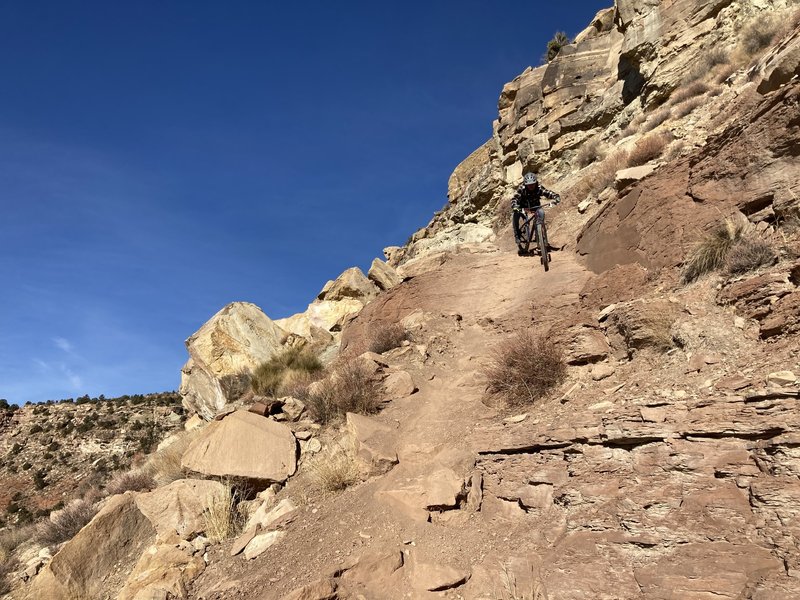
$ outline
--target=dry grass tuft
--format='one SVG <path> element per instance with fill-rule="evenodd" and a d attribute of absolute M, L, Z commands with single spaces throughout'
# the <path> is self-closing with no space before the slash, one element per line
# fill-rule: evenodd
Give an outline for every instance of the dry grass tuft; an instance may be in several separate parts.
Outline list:
<path fill-rule="evenodd" d="M 229 539 L 240 533 L 246 521 L 244 515 L 237 509 L 242 496 L 238 489 L 229 482 L 223 482 L 224 490 L 207 498 L 204 505 L 203 516 L 206 536 L 212 541 L 216 543 Z"/>
<path fill-rule="evenodd" d="M 561 351 L 547 335 L 535 335 L 529 330 L 525 329 L 517 333 L 496 348 L 485 373 L 488 382 L 487 390 L 490 394 L 502 398 L 510 407 L 533 403 L 562 382 L 566 375 L 566 364 Z"/>
<path fill-rule="evenodd" d="M 670 100 L 673 105 L 677 105 L 689 99 L 702 95 L 708 91 L 708 85 L 700 81 L 695 81 L 695 82 L 678 90 L 678 91 L 671 96 Z"/>
<path fill-rule="evenodd" d="M 671 115 L 671 111 L 669 107 L 664 107 L 652 114 L 650 118 L 641 126 L 640 130 L 645 133 L 651 131 L 659 126 L 669 119 Z"/>
<path fill-rule="evenodd" d="M 738 69 L 735 64 L 730 64 L 720 68 L 717 72 L 714 80 L 717 84 L 721 84 L 728 80 Z"/>
<path fill-rule="evenodd" d="M 596 166 L 585 176 L 564 194 L 570 203 L 576 204 L 582 201 L 591 195 L 597 195 L 613 184 L 617 171 L 626 167 L 628 159 L 628 154 L 622 150 L 609 156 Z"/>
<path fill-rule="evenodd" d="M 687 83 L 703 79 L 705 79 L 714 68 L 720 65 L 727 65 L 730 61 L 730 56 L 727 51 L 719 47 L 715 47 L 706 52 L 701 59 L 696 65 L 688 74 L 686 78 Z"/>
<path fill-rule="evenodd" d="M 604 160 L 606 154 L 606 150 L 600 141 L 596 138 L 582 144 L 576 155 L 575 160 L 579 168 L 583 168 L 595 162 Z"/>
<path fill-rule="evenodd" d="M 381 354 L 399 346 L 408 338 L 408 334 L 404 327 L 398 323 L 380 323 L 369 328 L 368 334 L 369 338 L 368 347 L 369 351 Z"/>
<path fill-rule="evenodd" d="M 638 141 L 628 157 L 628 167 L 639 166 L 651 161 L 660 156 L 669 142 L 668 136 L 661 134 L 652 134 Z"/>
<path fill-rule="evenodd" d="M 114 495 L 121 494 L 127 491 L 137 491 L 150 490 L 156 487 L 156 482 L 152 475 L 143 471 L 130 471 L 116 474 L 106 486 L 106 490 L 109 495 Z"/>
<path fill-rule="evenodd" d="M 343 490 L 356 483 L 360 480 L 360 473 L 353 449 L 340 443 L 336 443 L 329 446 L 310 460 L 308 466 L 310 478 L 316 487 L 325 492 L 334 492 Z"/>
<path fill-rule="evenodd" d="M 349 412 L 364 414 L 371 414 L 378 411 L 382 403 L 383 395 L 380 385 L 375 379 L 365 363 L 357 358 L 343 358 L 333 366 L 328 377 L 308 387 L 306 395 L 300 397 L 305 403 L 311 417 L 319 423 L 325 424 Z"/>
<path fill-rule="evenodd" d="M 762 266 L 773 264 L 777 258 L 776 254 L 771 245 L 763 239 L 757 237 L 740 239 L 730 250 L 727 257 L 727 269 L 728 273 L 733 275 L 746 273 L 754 270 Z"/>
<path fill-rule="evenodd" d="M 684 118 L 694 111 L 695 109 L 704 104 L 703 98 L 696 97 L 687 100 L 675 107 L 675 118 L 678 119 Z"/>
<path fill-rule="evenodd" d="M 0 556 L 0 595 L 10 592 L 12 588 L 9 580 L 12 575 L 20 566 L 18 560 L 12 556 Z"/>
<path fill-rule="evenodd" d="M 71 539 L 93 518 L 98 511 L 92 504 L 82 499 L 73 501 L 64 508 L 50 514 L 50 518 L 39 523 L 37 528 L 36 537 L 40 542 L 49 545 L 55 545 Z"/>
<path fill-rule="evenodd" d="M 223 376 L 220 380 L 220 386 L 224 395 L 229 402 L 234 402 L 243 396 L 251 387 L 251 381 L 252 375 L 248 369 L 243 369 L 236 373 Z"/>
<path fill-rule="evenodd" d="M 318 358 L 308 350 L 298 347 L 291 347 L 273 356 L 268 360 L 257 367 L 251 378 L 251 385 L 254 392 L 259 395 L 274 396 L 278 394 L 284 381 L 290 373 L 295 372 L 311 373 L 321 371 L 323 367 Z"/>
<path fill-rule="evenodd" d="M 726 218 L 723 224 L 717 227 L 700 240 L 690 255 L 684 267 L 683 274 L 683 282 L 688 283 L 694 281 L 706 273 L 723 268 L 730 251 L 742 235 L 743 227 Z"/>
<path fill-rule="evenodd" d="M 160 487 L 184 477 L 184 471 L 181 465 L 181 459 L 189 446 L 199 433 L 199 430 L 177 433 L 177 439 L 168 446 L 150 455 L 144 467 L 143 471 L 151 476 Z"/>
<path fill-rule="evenodd" d="M 677 140 L 671 144 L 669 148 L 664 157 L 667 161 L 671 161 L 675 160 L 681 156 L 686 146 L 685 142 L 681 140 Z"/>

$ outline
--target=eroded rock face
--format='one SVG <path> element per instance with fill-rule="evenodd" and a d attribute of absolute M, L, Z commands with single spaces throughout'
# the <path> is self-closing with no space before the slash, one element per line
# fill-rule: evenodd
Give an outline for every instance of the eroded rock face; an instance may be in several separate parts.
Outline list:
<path fill-rule="evenodd" d="M 226 376 L 235 376 L 242 372 L 252 372 L 257 366 L 282 349 L 282 345 L 287 336 L 286 332 L 265 315 L 256 305 L 244 302 L 236 302 L 228 305 L 216 314 L 185 342 L 190 357 L 182 371 L 180 392 L 185 407 L 209 420 L 228 402 L 219 381 Z"/>
<path fill-rule="evenodd" d="M 167 538 L 171 535 L 177 535 L 182 539 L 190 539 L 196 535 L 205 531 L 206 523 L 203 516 L 204 511 L 212 504 L 215 498 L 222 497 L 225 487 L 218 481 L 182 479 L 155 490 L 137 495 L 136 506 L 148 519 L 153 524 L 160 538 Z"/>
<path fill-rule="evenodd" d="M 282 483 L 296 471 L 296 440 L 290 429 L 285 425 L 247 411 L 240 410 L 208 425 L 191 444 L 183 456 L 181 463 L 184 468 L 207 475 L 222 477 L 240 477 L 264 483 Z"/>

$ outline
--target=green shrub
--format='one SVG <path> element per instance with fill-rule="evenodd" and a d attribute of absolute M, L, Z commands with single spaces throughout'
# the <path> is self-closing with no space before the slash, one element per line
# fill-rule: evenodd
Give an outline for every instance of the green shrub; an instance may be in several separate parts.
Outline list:
<path fill-rule="evenodd" d="M 43 431 L 43 427 L 39 424 L 37 423 L 32 426 L 29 432 L 30 434 L 34 434 L 39 433 Z"/>
<path fill-rule="evenodd" d="M 235 401 L 242 397 L 251 387 L 251 375 L 249 370 L 245 369 L 236 373 L 223 376 L 220 380 L 220 386 L 226 398 L 229 402 Z M 170 404 L 167 400 L 166 405 Z"/>
<path fill-rule="evenodd" d="M 552 61 L 559 53 L 562 48 L 571 42 L 565 32 L 559 31 L 554 36 L 547 44 L 546 53 L 546 58 L 547 62 Z"/>
<path fill-rule="evenodd" d="M 487 391 L 492 395 L 500 398 L 510 406 L 526 405 L 534 402 L 542 397 L 562 382 L 566 376 L 566 364 L 561 351 L 547 335 L 534 335 L 529 329 L 523 329 L 502 343 L 495 349 L 486 369 Z"/>
<path fill-rule="evenodd" d="M 299 347 L 292 347 L 286 349 L 282 352 L 273 356 L 267 361 L 258 366 L 252 376 L 251 383 L 252 388 L 255 394 L 273 396 L 277 395 L 284 381 L 294 373 L 312 373 L 322 370 L 323 366 L 317 357 L 309 351 Z"/>

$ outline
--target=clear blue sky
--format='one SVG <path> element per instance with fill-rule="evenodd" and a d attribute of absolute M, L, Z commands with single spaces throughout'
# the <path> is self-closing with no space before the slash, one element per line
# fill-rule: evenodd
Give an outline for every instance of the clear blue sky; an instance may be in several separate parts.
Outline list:
<path fill-rule="evenodd" d="M 360 2 L 52 1 L 0 1 L 0 245 L 0 397 L 17 403 L 101 393 L 107 396 L 176 389 L 186 355 L 183 340 L 225 304 L 237 300 L 253 301 L 275 319 L 303 310 L 326 281 L 354 264 L 366 268 L 385 246 L 400 244 L 445 204 L 447 179 L 454 167 L 490 135 L 500 88 L 528 66 L 538 64 L 547 41 L 558 28 L 574 36 L 611 0 L 543 3 L 478 0 L 418 2 Z"/>

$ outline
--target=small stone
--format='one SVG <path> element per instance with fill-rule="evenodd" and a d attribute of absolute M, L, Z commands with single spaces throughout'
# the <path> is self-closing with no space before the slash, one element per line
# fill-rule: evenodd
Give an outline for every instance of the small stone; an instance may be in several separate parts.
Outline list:
<path fill-rule="evenodd" d="M 525 420 L 529 415 L 526 413 L 522 414 L 513 416 L 503 419 L 504 422 L 510 424 L 519 423 Z"/>
<path fill-rule="evenodd" d="M 586 199 L 578 204 L 578 212 L 582 214 L 588 210 L 588 209 L 593 203 L 590 199 Z"/>
<path fill-rule="evenodd" d="M 771 373 L 766 377 L 767 384 L 777 386 L 786 386 L 795 384 L 797 382 L 797 378 L 792 371 L 780 371 Z"/>
<path fill-rule="evenodd" d="M 593 366 L 591 373 L 592 379 L 596 381 L 600 381 L 607 378 L 611 376 L 615 373 L 615 369 L 612 365 L 605 363 L 601 363 Z"/>
<path fill-rule="evenodd" d="M 303 441 L 309 440 L 312 436 L 312 432 L 305 430 L 301 431 L 298 431 L 294 434 L 297 439 Z"/>
<path fill-rule="evenodd" d="M 734 323 L 736 327 L 743 330 L 744 329 L 746 325 L 746 319 L 742 317 L 738 316 L 734 318 Z"/>
<path fill-rule="evenodd" d="M 604 410 L 610 408 L 611 408 L 615 405 L 610 401 L 604 401 L 589 406 L 590 411 L 591 410 Z"/>
<path fill-rule="evenodd" d="M 321 442 L 318 439 L 314 438 L 300 444 L 302 449 L 306 453 L 314 454 L 320 452 L 322 448 Z"/>
<path fill-rule="evenodd" d="M 601 321 L 605 320 L 616 308 L 617 306 L 616 304 L 612 304 L 602 309 L 598 315 L 597 320 Z"/>
<path fill-rule="evenodd" d="M 685 399 L 688 395 L 686 391 L 682 390 L 677 390 L 672 393 L 672 397 L 676 399 Z"/>

